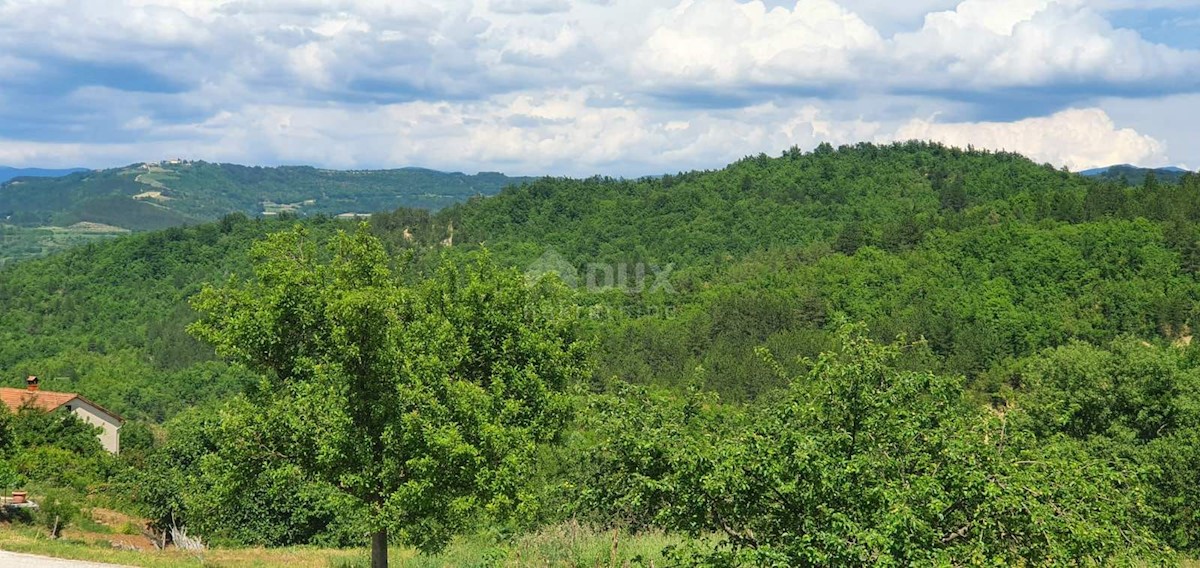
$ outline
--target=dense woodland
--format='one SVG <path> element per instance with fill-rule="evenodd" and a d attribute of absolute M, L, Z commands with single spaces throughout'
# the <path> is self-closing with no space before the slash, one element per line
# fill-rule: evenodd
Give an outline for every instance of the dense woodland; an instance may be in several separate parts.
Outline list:
<path fill-rule="evenodd" d="M 28 373 L 43 377 L 43 389 L 77 391 L 129 418 L 120 458 L 54 445 L 35 434 L 53 426 L 16 416 L 0 419 L 0 482 L 42 484 L 77 493 L 133 495 L 129 504 L 164 527 L 179 524 L 217 544 L 362 546 L 381 518 L 395 540 L 435 552 L 458 534 L 484 534 L 498 541 L 571 518 L 632 532 L 660 531 L 689 537 L 668 555 L 679 565 L 1151 564 L 1200 553 L 1200 352 L 1192 344 L 1200 297 L 1200 176 L 1188 173 L 1176 181 L 1084 178 L 1022 157 L 914 142 L 887 146 L 862 145 L 748 157 L 723 169 L 636 180 L 542 178 L 438 211 L 404 209 L 372 215 L 368 228 L 319 215 L 262 220 L 233 213 L 214 223 L 118 237 L 0 269 L 0 368 L 13 387 Z M 390 486 L 386 472 L 373 472 L 404 507 L 390 509 L 319 464 L 294 460 L 296 432 L 263 417 L 297 401 L 326 400 L 312 393 L 285 401 L 270 394 L 335 367 L 364 378 L 381 369 L 436 368 L 492 388 L 486 400 L 433 384 L 426 412 L 476 399 L 496 408 L 540 407 L 535 419 L 513 409 L 508 422 L 445 412 L 470 428 L 448 433 L 421 426 L 408 435 L 413 482 Z M 400 306 L 443 344 L 471 349 L 439 352 L 408 336 L 410 350 L 370 359 L 339 358 L 349 349 L 256 335 L 238 313 L 261 314 L 302 300 L 336 315 L 340 306 Z M 607 265 L 669 275 L 665 286 L 564 287 Z M 497 387 L 497 369 L 536 369 L 538 397 L 523 398 Z M 566 274 L 516 281 L 550 251 L 567 261 Z M 471 334 L 455 335 L 468 320 L 512 341 L 501 348 Z M 474 478 L 449 480 L 442 467 L 467 455 Z M 549 300 L 522 295 L 545 286 L 555 288 L 553 317 L 540 318 Z M 328 291 L 271 305 L 254 302 L 309 289 Z M 237 347 L 261 340 L 268 357 Z M 354 334 L 332 325 L 337 342 Z"/>

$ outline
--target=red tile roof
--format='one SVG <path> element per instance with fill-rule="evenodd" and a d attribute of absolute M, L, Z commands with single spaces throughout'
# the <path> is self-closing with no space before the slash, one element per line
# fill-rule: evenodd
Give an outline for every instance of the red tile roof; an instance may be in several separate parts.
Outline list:
<path fill-rule="evenodd" d="M 0 388 L 0 398 L 14 413 L 28 401 L 32 401 L 33 406 L 46 411 L 51 411 L 78 397 L 76 393 L 64 393 L 45 391 L 31 391 L 27 389 L 9 388 Z"/>
<path fill-rule="evenodd" d="M 124 419 L 116 414 L 75 393 L 64 393 L 48 391 L 32 391 L 21 388 L 0 388 L 0 399 L 11 411 L 15 412 L 29 400 L 34 407 L 47 411 L 52 411 L 75 399 L 81 400 L 121 421 Z"/>

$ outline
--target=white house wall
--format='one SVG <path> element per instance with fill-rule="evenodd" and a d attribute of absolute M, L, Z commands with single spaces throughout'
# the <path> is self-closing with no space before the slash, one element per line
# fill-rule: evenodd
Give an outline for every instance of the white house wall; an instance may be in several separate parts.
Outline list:
<path fill-rule="evenodd" d="M 88 424 L 99 427 L 104 431 L 98 437 L 104 449 L 114 454 L 118 454 L 120 449 L 119 437 L 120 421 L 107 413 L 80 399 L 76 398 L 65 404 L 70 411 Z"/>

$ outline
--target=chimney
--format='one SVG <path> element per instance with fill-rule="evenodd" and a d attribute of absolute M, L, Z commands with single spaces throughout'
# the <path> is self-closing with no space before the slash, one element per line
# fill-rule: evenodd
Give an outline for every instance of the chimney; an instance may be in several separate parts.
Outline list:
<path fill-rule="evenodd" d="M 39 391 L 39 381 L 37 376 L 29 375 L 26 380 L 27 388 L 28 391 Z"/>

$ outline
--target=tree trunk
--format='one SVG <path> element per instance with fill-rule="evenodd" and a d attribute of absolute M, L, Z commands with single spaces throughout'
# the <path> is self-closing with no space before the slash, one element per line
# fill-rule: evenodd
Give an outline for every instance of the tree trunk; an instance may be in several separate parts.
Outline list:
<path fill-rule="evenodd" d="M 371 568 L 388 568 L 388 534 L 386 529 L 381 529 L 372 534 L 371 549 Z"/>

